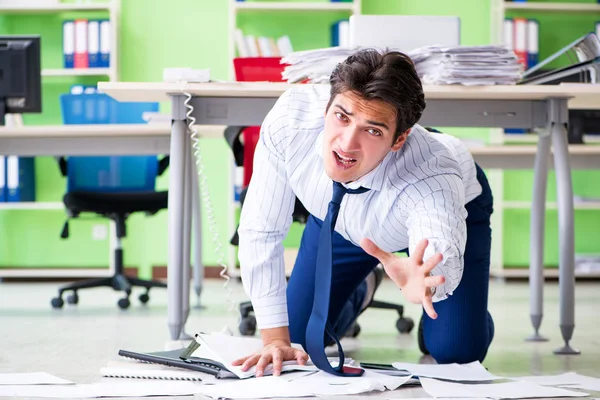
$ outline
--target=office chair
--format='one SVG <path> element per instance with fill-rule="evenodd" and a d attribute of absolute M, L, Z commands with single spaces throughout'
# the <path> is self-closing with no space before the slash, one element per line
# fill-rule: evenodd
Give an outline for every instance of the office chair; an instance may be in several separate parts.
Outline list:
<path fill-rule="evenodd" d="M 61 308 L 65 304 L 62 298 L 63 292 L 70 291 L 74 292 L 66 298 L 69 304 L 77 304 L 79 300 L 78 291 L 82 289 L 101 287 L 110 287 L 117 291 L 125 291 L 125 297 L 118 300 L 118 306 L 122 309 L 127 309 L 130 305 L 129 297 L 133 286 L 144 287 L 147 291 L 138 297 L 143 305 L 149 301 L 149 290 L 154 287 L 166 287 L 165 283 L 159 281 L 145 280 L 125 275 L 121 239 L 126 236 L 126 220 L 132 213 L 141 212 L 152 215 L 168 206 L 168 191 L 154 191 L 156 177 L 164 173 L 169 165 L 169 157 L 165 156 L 159 160 L 155 154 L 151 156 L 93 156 L 60 157 L 58 161 L 61 174 L 67 178 L 67 191 L 62 199 L 68 216 L 61 233 L 61 238 L 66 239 L 69 235 L 69 219 L 78 217 L 83 213 L 92 213 L 113 220 L 116 226 L 114 258 L 115 270 L 112 277 L 80 281 L 59 288 L 57 296 L 50 301 L 53 308 Z M 158 103 L 117 103 L 103 95 L 95 98 L 83 94 L 74 95 L 70 94 L 61 96 L 65 123 L 81 123 L 82 114 L 75 118 L 66 110 L 76 110 L 93 115 L 93 110 L 114 110 L 113 116 L 108 122 L 123 123 L 143 123 L 142 112 L 158 110 Z M 79 101 L 83 103 L 91 100 L 90 107 L 71 106 Z M 107 107 L 97 105 L 105 101 Z"/>
<path fill-rule="evenodd" d="M 259 135 L 259 129 L 256 127 L 247 128 L 243 127 L 232 126 L 225 129 L 225 138 L 234 155 L 235 163 L 238 167 L 244 167 L 244 187 L 241 192 L 240 197 L 240 203 L 242 207 L 247 189 L 253 159 L 253 155 Z M 408 317 L 404 317 L 404 308 L 402 305 L 393 303 L 373 300 L 367 308 L 385 309 L 394 310 L 398 313 L 398 318 L 396 322 L 396 329 L 401 333 L 410 333 L 414 327 L 414 321 Z M 240 303 L 241 321 L 239 327 L 240 334 L 248 336 L 254 335 L 256 331 L 256 319 L 253 313 L 253 307 L 250 301 Z M 310 214 L 296 197 L 295 204 L 292 216 L 294 222 L 305 224 Z M 354 337 L 358 336 L 361 329 L 359 324 L 355 321 L 345 336 Z M 231 244 L 236 246 L 240 243 L 237 228 L 234 234 L 230 241 Z M 380 273 L 377 279 L 380 280 L 384 275 Z M 241 135 L 244 139 L 242 144 Z"/>

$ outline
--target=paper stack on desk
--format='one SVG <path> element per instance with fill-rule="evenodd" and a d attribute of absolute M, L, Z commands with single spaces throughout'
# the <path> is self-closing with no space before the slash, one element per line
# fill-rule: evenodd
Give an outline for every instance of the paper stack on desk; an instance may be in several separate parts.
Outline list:
<path fill-rule="evenodd" d="M 418 74 L 424 84 L 451 84 L 476 85 L 514 84 L 521 79 L 523 71 L 513 51 L 498 45 L 486 45 L 482 46 L 461 46 L 451 47 L 429 46 L 419 48 L 406 53 L 414 62 Z M 320 49 L 295 52 L 283 57 L 281 62 L 287 64 L 282 75 L 283 79 L 291 83 L 306 81 L 313 83 L 328 83 L 330 76 L 336 65 L 361 48 L 332 47 Z"/>
<path fill-rule="evenodd" d="M 516 84 L 522 77 L 522 67 L 519 63 L 514 52 L 502 46 L 496 45 L 486 45 L 482 46 L 462 46 L 450 47 L 430 46 L 419 48 L 408 53 L 415 64 L 417 73 L 424 84 L 452 84 L 473 85 Z"/>
<path fill-rule="evenodd" d="M 291 83 L 297 83 L 307 80 L 311 83 L 328 83 L 330 75 L 338 63 L 342 62 L 349 56 L 354 53 L 356 49 L 341 47 L 332 47 L 319 49 L 294 52 L 282 58 L 281 63 L 289 65 L 284 68 L 282 75 L 283 79 Z"/>

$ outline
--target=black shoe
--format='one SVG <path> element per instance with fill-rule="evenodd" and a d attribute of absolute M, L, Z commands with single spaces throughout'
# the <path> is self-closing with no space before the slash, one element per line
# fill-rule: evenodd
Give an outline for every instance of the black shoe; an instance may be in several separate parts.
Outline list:
<path fill-rule="evenodd" d="M 428 355 L 430 354 L 425 345 L 424 339 L 423 326 L 423 317 L 421 317 L 418 328 L 418 345 L 420 350 L 424 355 Z"/>

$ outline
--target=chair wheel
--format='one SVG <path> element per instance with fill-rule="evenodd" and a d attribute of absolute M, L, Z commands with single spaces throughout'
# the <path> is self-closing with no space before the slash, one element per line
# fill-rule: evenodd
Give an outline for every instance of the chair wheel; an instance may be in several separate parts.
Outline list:
<path fill-rule="evenodd" d="M 118 304 L 119 308 L 123 309 L 127 309 L 130 305 L 130 302 L 128 298 L 122 298 L 118 300 Z"/>
<path fill-rule="evenodd" d="M 146 294 L 142 294 L 139 296 L 139 300 L 142 304 L 146 304 L 149 300 L 149 296 L 146 292 Z"/>
<path fill-rule="evenodd" d="M 79 298 L 78 299 L 78 294 L 75 292 L 67 297 L 67 303 L 70 304 L 78 304 Z"/>
<path fill-rule="evenodd" d="M 248 315 L 250 316 L 243 317 L 240 324 L 239 329 L 241 335 L 246 336 L 252 336 L 255 334 L 257 325 L 256 320 L 256 318 L 252 315 Z"/>
<path fill-rule="evenodd" d="M 56 297 L 51 300 L 51 304 L 53 308 L 58 309 L 62 308 L 64 304 L 64 302 L 62 298 L 60 297 Z"/>
<path fill-rule="evenodd" d="M 414 327 L 414 321 L 410 318 L 399 318 L 396 323 L 396 326 L 397 330 L 401 333 L 410 333 Z"/>

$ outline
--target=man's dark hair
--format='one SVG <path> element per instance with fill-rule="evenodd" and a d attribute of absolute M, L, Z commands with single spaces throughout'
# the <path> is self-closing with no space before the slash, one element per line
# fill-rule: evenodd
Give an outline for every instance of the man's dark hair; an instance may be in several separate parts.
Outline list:
<path fill-rule="evenodd" d="M 394 143 L 400 135 L 415 124 L 420 118 L 425 108 L 425 101 L 422 85 L 412 61 L 406 54 L 396 51 L 389 51 L 381 52 L 375 49 L 364 49 L 358 51 L 339 64 L 332 73 L 330 79 L 331 88 L 328 109 L 336 95 L 348 91 L 352 92 L 367 100 L 376 99 L 382 100 L 393 106 L 397 113 L 397 125 L 394 137 Z"/>

